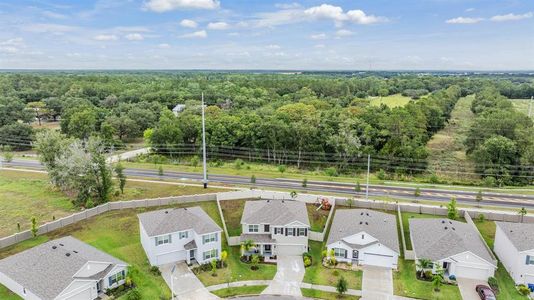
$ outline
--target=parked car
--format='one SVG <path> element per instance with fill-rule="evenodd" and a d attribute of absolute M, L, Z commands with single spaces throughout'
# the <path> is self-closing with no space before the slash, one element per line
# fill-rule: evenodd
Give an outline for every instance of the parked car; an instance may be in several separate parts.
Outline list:
<path fill-rule="evenodd" d="M 496 297 L 492 289 L 489 287 L 485 285 L 477 285 L 476 287 L 476 291 L 482 300 L 496 300 Z"/>

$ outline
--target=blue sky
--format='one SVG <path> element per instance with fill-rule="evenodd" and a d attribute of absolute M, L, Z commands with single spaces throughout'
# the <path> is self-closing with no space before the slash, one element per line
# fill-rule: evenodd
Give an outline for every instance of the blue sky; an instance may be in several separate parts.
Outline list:
<path fill-rule="evenodd" d="M 304 69 L 323 70 L 340 69 L 387 70 L 410 69 L 468 70 L 534 70 L 534 0 L 375 0 L 332 1 L 232 0 L 100 0 L 96 1 L 2 0 L 0 6 L 0 68 L 91 69 Z"/>

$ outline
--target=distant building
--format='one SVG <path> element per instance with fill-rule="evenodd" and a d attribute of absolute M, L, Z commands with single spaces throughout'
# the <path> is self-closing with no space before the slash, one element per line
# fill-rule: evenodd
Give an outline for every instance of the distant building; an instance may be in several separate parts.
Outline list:
<path fill-rule="evenodd" d="M 208 263 L 214 259 L 220 259 L 221 247 L 221 237 L 222 229 L 209 216 L 202 208 L 197 206 L 186 208 L 166 209 L 139 214 L 141 243 L 147 255 L 151 265 L 156 266 L 184 261 L 189 264 L 195 261 L 201 264 Z"/>
<path fill-rule="evenodd" d="M 94 300 L 103 295 L 107 289 L 112 289 L 124 284 L 128 265 L 124 262 L 70 236 L 48 242 L 11 256 L 0 261 L 0 283 L 24 299 L 39 300 Z"/>
<path fill-rule="evenodd" d="M 177 104 L 172 110 L 172 111 L 175 116 L 178 116 L 186 107 L 186 105 L 184 104 Z"/>

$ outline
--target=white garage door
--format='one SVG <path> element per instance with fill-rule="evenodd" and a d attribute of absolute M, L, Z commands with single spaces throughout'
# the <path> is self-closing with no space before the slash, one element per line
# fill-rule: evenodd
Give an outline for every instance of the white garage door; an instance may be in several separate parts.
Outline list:
<path fill-rule="evenodd" d="M 364 261 L 361 263 L 364 265 L 378 266 L 381 267 L 392 268 L 392 267 L 395 262 L 393 261 L 395 260 L 393 256 L 380 255 L 371 253 L 364 253 Z"/>
<path fill-rule="evenodd" d="M 301 255 L 304 251 L 304 246 L 302 245 L 277 245 L 276 248 L 276 254 L 279 255 L 293 256 L 294 255 Z"/>
<path fill-rule="evenodd" d="M 90 300 L 95 299 L 97 295 L 93 295 L 93 294 L 90 287 L 87 289 L 80 292 L 75 295 L 74 295 L 64 299 L 66 300 Z"/>
<path fill-rule="evenodd" d="M 156 258 L 156 264 L 159 265 L 163 265 L 176 262 L 179 261 L 186 260 L 186 252 L 185 250 L 183 251 L 178 251 L 160 255 L 159 254 Z"/>
<path fill-rule="evenodd" d="M 490 275 L 490 271 L 489 269 L 460 266 L 456 266 L 455 274 L 454 275 L 459 278 L 462 278 L 477 279 L 486 281 Z"/>

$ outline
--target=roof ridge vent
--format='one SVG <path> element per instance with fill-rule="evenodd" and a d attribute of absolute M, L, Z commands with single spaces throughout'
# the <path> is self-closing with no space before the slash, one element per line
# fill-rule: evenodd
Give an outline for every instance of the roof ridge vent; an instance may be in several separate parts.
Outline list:
<path fill-rule="evenodd" d="M 72 256 L 71 255 L 68 251 L 65 255 L 68 257 Z"/>
<path fill-rule="evenodd" d="M 53 244 L 52 249 L 57 249 L 57 247 L 58 246 L 54 245 Z"/>
<path fill-rule="evenodd" d="M 63 247 L 65 245 L 61 243 L 59 245 Z"/>
<path fill-rule="evenodd" d="M 446 226 L 443 228 L 446 230 L 449 228 Z"/>
<path fill-rule="evenodd" d="M 368 222 L 365 222 L 366 225 L 369 225 Z"/>

